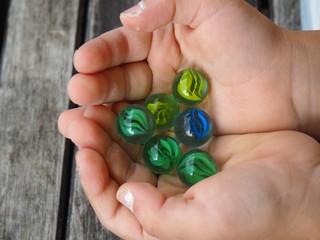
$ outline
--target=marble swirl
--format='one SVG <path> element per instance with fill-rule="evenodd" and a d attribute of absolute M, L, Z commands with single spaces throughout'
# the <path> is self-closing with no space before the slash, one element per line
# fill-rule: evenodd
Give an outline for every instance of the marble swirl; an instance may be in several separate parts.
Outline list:
<path fill-rule="evenodd" d="M 165 103 L 158 101 L 154 102 L 156 103 L 151 103 L 147 105 L 148 109 L 155 115 L 156 123 L 156 125 L 166 125 L 168 122 L 168 116 L 170 116 L 170 111 L 171 113 L 169 106 Z"/>
<path fill-rule="evenodd" d="M 211 120 L 207 113 L 200 109 L 195 108 L 191 108 L 183 112 L 178 116 L 174 125 L 174 129 L 176 136 L 180 142 L 188 146 L 199 146 L 205 144 L 209 140 L 213 133 L 212 121 Z"/>
<path fill-rule="evenodd" d="M 180 179 L 187 187 L 189 187 L 217 173 L 217 168 L 213 158 L 210 154 L 202 150 L 198 149 L 194 149 L 187 152 L 182 156 L 178 163 L 177 168 L 177 172 Z"/>
<path fill-rule="evenodd" d="M 141 105 L 130 105 L 122 111 L 119 115 L 117 119 L 117 126 L 118 132 L 121 138 L 127 142 L 135 144 L 136 143 L 144 143 L 154 134 L 155 128 L 154 120 L 151 114 L 148 109 Z"/>
<path fill-rule="evenodd" d="M 177 74 L 174 81 L 172 91 L 175 98 L 181 103 L 187 105 L 195 105 L 200 103 L 206 98 L 208 91 L 208 83 L 206 79 L 202 73 L 197 70 L 193 69 L 186 69 Z"/>
<path fill-rule="evenodd" d="M 150 111 L 153 115 L 155 119 L 156 127 L 156 129 L 161 130 L 166 130 L 172 127 L 175 118 L 179 113 L 179 106 L 178 104 L 171 95 L 163 93 L 159 93 L 157 94 L 151 95 L 151 96 L 147 98 L 144 104 Z"/>
<path fill-rule="evenodd" d="M 160 174 L 164 174 L 168 173 L 172 171 L 176 165 L 181 155 L 181 150 L 179 145 L 176 140 L 171 137 L 164 135 L 155 135 L 146 143 L 143 149 L 143 159 L 144 163 L 148 168 L 150 170 L 155 173 Z"/>

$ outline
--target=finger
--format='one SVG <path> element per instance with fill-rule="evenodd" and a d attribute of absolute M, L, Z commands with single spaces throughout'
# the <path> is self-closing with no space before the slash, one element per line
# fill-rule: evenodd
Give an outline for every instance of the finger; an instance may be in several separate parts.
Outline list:
<path fill-rule="evenodd" d="M 74 66 L 78 72 L 90 74 L 99 72 L 107 68 L 125 63 L 145 60 L 150 47 L 151 35 L 147 33 L 138 33 L 122 27 L 106 33 L 89 41 L 80 47 L 74 54 Z"/>
<path fill-rule="evenodd" d="M 121 139 L 117 133 L 117 131 L 115 127 L 116 118 L 115 114 L 111 111 L 111 109 L 105 106 L 101 105 L 96 105 L 98 106 L 88 106 L 85 110 L 83 114 L 84 117 L 92 119 L 96 123 L 106 132 L 113 141 L 120 143 Z"/>
<path fill-rule="evenodd" d="M 81 74 L 77 74 L 73 76 L 68 85 L 68 93 L 71 100 L 75 103 L 81 105 L 92 105 L 122 101 L 127 101 L 140 100 L 145 98 L 149 95 L 152 84 L 152 73 L 146 62 L 138 62 L 140 63 L 127 64 L 109 69 L 92 75 Z"/>
<path fill-rule="evenodd" d="M 83 115 L 84 116 L 93 120 L 107 133 L 108 133 L 109 137 L 115 142 L 128 154 L 131 159 L 135 161 L 139 161 L 140 159 L 140 152 L 141 148 L 136 146 L 137 145 L 129 144 L 127 143 L 120 138 L 118 133 L 115 127 L 116 123 L 116 116 L 112 111 L 111 109 L 102 105 L 97 105 L 99 106 L 91 106 L 87 107 Z"/>
<path fill-rule="evenodd" d="M 242 136 L 233 135 L 235 136 L 226 136 L 215 138 L 211 145 L 210 152 L 214 157 L 219 167 L 222 168 L 230 161 L 227 171 L 223 171 L 210 178 L 206 179 L 189 189 L 185 194 L 167 198 L 169 194 L 165 194 L 160 190 L 148 184 L 125 183 L 119 190 L 116 197 L 126 206 L 131 209 L 147 233 L 160 239 L 191 239 L 190 236 L 203 236 L 198 239 L 211 239 L 206 238 L 203 231 L 210 229 L 210 234 L 214 233 L 217 239 L 225 239 L 225 224 L 235 224 L 237 218 L 239 214 L 235 211 L 228 215 L 223 211 L 225 202 L 232 202 L 233 206 L 240 206 L 235 209 L 243 209 L 246 205 L 241 205 L 243 202 L 237 203 L 241 195 L 241 188 L 234 183 L 244 183 L 248 179 L 244 177 L 244 172 L 250 172 L 250 168 L 246 171 L 242 168 L 231 168 L 237 161 L 242 154 L 252 147 L 255 148 L 259 141 L 250 140 L 250 135 L 247 140 Z M 194 228 L 189 228 L 184 225 L 178 223 L 184 223 Z M 257 174 L 255 170 L 251 171 L 253 175 Z M 242 187 L 246 188 L 248 186 L 246 182 Z M 227 218 L 235 219 L 235 223 Z M 208 209 L 205 206 L 215 206 Z M 211 227 L 216 225 L 216 230 Z M 249 192 L 254 192 L 251 188 Z M 211 213 L 207 214 L 210 209 Z M 241 143 L 249 141 L 249 143 Z M 230 214 L 234 214 L 230 218 Z"/>
<path fill-rule="evenodd" d="M 121 14 L 120 18 L 124 26 L 128 27 L 132 29 L 146 31 L 153 31 L 158 28 L 166 25 L 171 22 L 190 26 L 191 27 L 195 27 L 200 24 L 201 21 L 207 17 L 211 13 L 227 4 L 223 1 L 209 0 L 198 1 L 188 0 L 144 0 L 139 3 L 135 6 Z"/>
<path fill-rule="evenodd" d="M 85 108 L 73 108 L 75 109 L 70 109 L 65 111 L 60 114 L 58 121 L 58 127 L 60 132 L 67 138 L 69 138 L 68 131 L 69 124 L 74 120 L 79 117 L 83 116 L 83 114 L 85 110 Z"/>
<path fill-rule="evenodd" d="M 117 199 L 129 209 L 133 212 L 142 226 L 145 233 L 145 235 L 150 235 L 160 239 L 191 239 L 190 236 L 200 236 L 205 233 L 198 232 L 205 228 L 197 226 L 200 224 L 206 225 L 206 219 L 201 219 L 201 211 L 205 211 L 205 209 L 198 209 L 200 208 L 194 200 L 191 199 L 195 196 L 190 196 L 187 198 L 183 195 L 166 198 L 159 190 L 149 184 L 143 183 L 128 183 L 121 186 L 117 193 Z M 215 221 L 212 219 L 209 223 L 211 224 Z M 186 226 L 193 226 L 189 228 Z M 189 231 L 188 229 L 194 229 Z"/>
<path fill-rule="evenodd" d="M 121 111 L 127 106 L 128 106 L 128 103 L 126 102 L 119 102 L 112 104 L 111 108 L 113 112 L 114 112 L 117 117 Z"/>
<path fill-rule="evenodd" d="M 121 186 L 117 193 L 117 198 L 120 202 L 134 213 L 146 233 L 161 239 L 194 239 L 194 235 L 199 239 L 239 239 L 248 239 L 244 236 L 254 236 L 249 239 L 259 239 L 270 231 L 268 223 L 272 222 L 278 216 L 279 208 L 277 200 L 278 192 L 273 189 L 272 182 L 268 181 L 264 184 L 255 184 L 258 181 L 264 180 L 265 176 L 261 176 L 255 166 L 246 166 L 238 168 L 231 168 L 218 174 L 204 180 L 191 187 L 185 194 L 167 198 L 160 191 L 149 184 L 141 183 L 127 183 Z M 261 209 L 261 204 L 269 200 L 275 202 Z M 254 216 L 260 216 L 259 223 L 254 223 Z M 249 229 L 247 223 L 252 223 Z M 233 232 L 229 231 L 231 225 Z"/>
<path fill-rule="evenodd" d="M 138 163 L 133 162 L 127 154 L 119 145 L 112 141 L 109 135 L 94 121 L 90 119 L 84 117 L 82 118 L 78 118 L 70 124 L 68 130 L 68 134 L 71 140 L 77 145 L 80 150 L 86 148 L 92 149 L 101 155 L 104 159 L 106 164 L 109 168 L 109 173 L 112 178 L 115 179 L 118 184 L 121 184 L 128 181 L 144 181 L 152 184 L 156 184 L 156 177 L 146 168 L 142 165 Z"/>
<path fill-rule="evenodd" d="M 142 239 L 141 234 L 141 226 L 129 210 L 121 205 L 116 198 L 116 193 L 119 187 L 119 185 L 113 180 L 109 178 L 107 167 L 102 156 L 96 152 L 90 149 L 81 149 L 76 155 L 76 160 L 79 173 L 80 181 L 86 195 L 99 219 L 104 226 L 119 236 L 125 239 Z"/>

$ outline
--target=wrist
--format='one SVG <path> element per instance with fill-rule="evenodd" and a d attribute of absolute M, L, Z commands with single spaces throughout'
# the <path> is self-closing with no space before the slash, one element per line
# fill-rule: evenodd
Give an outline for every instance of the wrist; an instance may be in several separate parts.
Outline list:
<path fill-rule="evenodd" d="M 291 89 L 292 93 L 292 100 L 300 121 L 300 130 L 305 133 L 319 140 L 320 138 L 320 126 L 319 122 L 320 118 L 320 96 L 319 98 L 320 88 L 320 31 L 305 31 L 303 32 L 289 32 L 292 40 L 292 58 L 291 73 L 292 85 Z"/>

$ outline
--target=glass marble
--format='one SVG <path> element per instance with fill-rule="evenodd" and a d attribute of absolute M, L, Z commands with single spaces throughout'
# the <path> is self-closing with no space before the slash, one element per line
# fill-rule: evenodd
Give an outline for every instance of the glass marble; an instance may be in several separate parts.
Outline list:
<path fill-rule="evenodd" d="M 174 131 L 177 138 L 180 142 L 188 146 L 194 147 L 203 145 L 205 143 L 210 139 L 213 133 L 213 125 L 211 120 L 207 113 L 200 109 L 196 108 L 190 108 L 180 113 L 176 119 L 174 125 Z"/>
<path fill-rule="evenodd" d="M 172 93 L 179 103 L 186 105 L 193 106 L 198 104 L 202 102 L 206 97 L 208 93 L 208 82 L 206 78 L 202 73 L 197 70 L 193 69 L 185 69 L 177 74 L 173 82 L 172 89 Z"/>
<path fill-rule="evenodd" d="M 175 118 L 179 113 L 179 105 L 171 95 L 163 93 L 156 93 L 158 94 L 154 94 L 147 98 L 144 104 L 150 111 L 153 115 L 155 119 L 156 129 L 159 130 L 166 130 L 172 127 Z"/>
<path fill-rule="evenodd" d="M 217 173 L 217 168 L 214 160 L 209 153 L 199 149 L 194 149 L 185 153 L 180 159 L 177 166 L 177 172 L 180 179 L 187 187 L 189 187 L 199 182 L 204 179 L 209 177 Z"/>
<path fill-rule="evenodd" d="M 116 124 L 118 133 L 121 138 L 125 141 L 129 143 L 134 144 L 144 143 L 148 141 L 153 135 L 155 131 L 155 121 L 150 111 L 142 105 L 134 104 L 133 105 L 129 105 L 121 111 L 117 118 Z"/>
<path fill-rule="evenodd" d="M 143 161 L 149 170 L 157 174 L 165 174 L 171 172 L 176 166 L 178 161 L 181 156 L 181 150 L 179 145 L 175 139 L 169 136 L 160 134 L 162 135 L 156 135 L 151 138 L 145 145 L 143 149 Z"/>

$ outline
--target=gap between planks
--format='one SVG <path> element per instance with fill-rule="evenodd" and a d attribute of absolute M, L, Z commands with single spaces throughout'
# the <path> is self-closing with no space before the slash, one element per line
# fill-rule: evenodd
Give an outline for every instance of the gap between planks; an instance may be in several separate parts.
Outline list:
<path fill-rule="evenodd" d="M 10 4 L 10 0 L 1 0 L 0 3 L 0 89 L 2 85 L 1 83 L 2 63 L 2 54 L 4 47 L 4 41 L 6 34 L 7 18 Z"/>
<path fill-rule="evenodd" d="M 75 145 L 68 139 L 65 140 L 63 162 L 62 177 L 61 181 L 60 192 L 59 206 L 58 213 L 56 235 L 56 240 L 62 240 L 66 239 L 67 233 L 68 216 L 70 208 L 70 192 L 72 181 L 72 170 Z M 89 2 L 89 0 L 80 0 L 79 5 L 77 27 L 75 42 L 75 50 L 79 48 L 85 41 L 87 21 L 87 17 Z M 68 109 L 71 109 L 77 107 L 77 105 L 70 101 Z M 72 76 L 76 73 L 76 70 L 73 68 Z"/>

